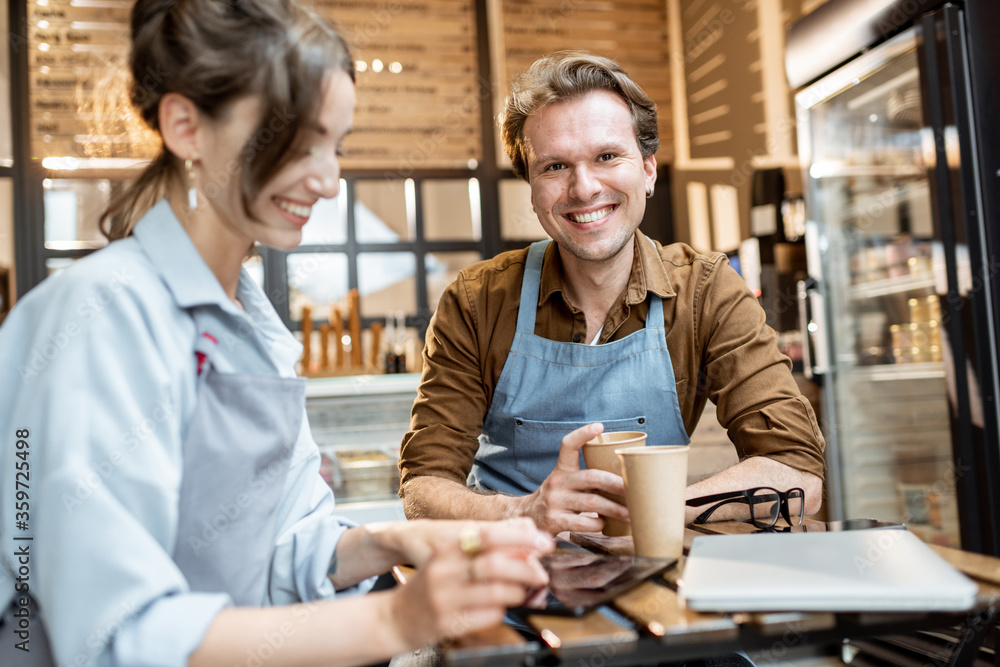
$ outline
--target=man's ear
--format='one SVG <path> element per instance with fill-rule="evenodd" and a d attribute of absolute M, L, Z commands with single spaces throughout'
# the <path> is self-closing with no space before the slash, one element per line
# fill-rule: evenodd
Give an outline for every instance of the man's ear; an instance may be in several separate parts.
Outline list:
<path fill-rule="evenodd" d="M 171 153 L 182 160 L 200 160 L 200 152 L 198 142 L 198 134 L 202 120 L 197 106 L 189 99 L 178 93 L 171 92 L 163 95 L 158 108 L 158 117 L 160 133 L 165 147 Z"/>
<path fill-rule="evenodd" d="M 651 192 L 654 189 L 657 177 L 655 154 L 643 159 L 643 169 L 644 169 L 647 191 Z"/>

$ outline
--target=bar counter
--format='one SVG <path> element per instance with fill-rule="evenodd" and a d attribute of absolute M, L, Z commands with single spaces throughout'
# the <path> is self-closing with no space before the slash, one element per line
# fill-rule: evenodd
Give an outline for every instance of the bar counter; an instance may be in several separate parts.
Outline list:
<path fill-rule="evenodd" d="M 943 612 L 844 613 L 822 612 L 701 613 L 686 608 L 677 592 L 677 580 L 683 571 L 684 556 L 657 581 L 650 580 L 617 597 L 611 606 L 604 606 L 578 617 L 536 614 L 525 617 L 539 637 L 530 640 L 508 625 L 500 625 L 439 646 L 437 652 L 445 664 L 458 666 L 577 665 L 600 667 L 616 665 L 646 665 L 726 655 L 739 650 L 755 653 L 764 663 L 783 659 L 791 650 L 804 646 L 831 646 L 842 642 L 942 628 L 959 629 L 953 653 L 933 664 L 972 665 L 983 641 L 993 632 L 995 644 L 1000 603 L 1000 559 L 931 545 L 939 555 L 978 584 L 979 594 L 973 610 L 959 613 Z M 631 538 L 607 538 L 600 534 L 569 534 L 571 544 L 591 551 L 631 555 Z M 747 523 L 721 522 L 686 528 L 685 554 L 698 535 L 747 533 L 757 530 Z M 411 570 L 396 567 L 396 580 L 404 581 Z"/>

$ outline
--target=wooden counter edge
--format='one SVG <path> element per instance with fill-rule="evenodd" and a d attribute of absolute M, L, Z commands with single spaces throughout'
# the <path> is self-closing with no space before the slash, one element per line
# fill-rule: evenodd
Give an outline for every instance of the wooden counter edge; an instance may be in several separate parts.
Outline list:
<path fill-rule="evenodd" d="M 735 639 L 740 631 L 737 625 L 730 617 L 723 614 L 696 612 L 685 607 L 674 590 L 651 582 L 646 582 L 615 598 L 614 606 L 633 621 L 644 627 L 664 644 L 676 643 L 680 641 L 704 641 L 713 640 L 717 641 Z"/>
<path fill-rule="evenodd" d="M 569 659 L 596 646 L 609 645 L 617 646 L 632 645 L 638 641 L 639 634 L 635 629 L 623 626 L 602 615 L 599 611 L 593 610 L 581 616 L 560 616 L 537 614 L 528 615 L 526 619 L 552 651 L 563 660 Z"/>
<path fill-rule="evenodd" d="M 976 579 L 1000 586 L 1000 559 L 985 555 L 933 544 L 928 544 L 931 548 L 954 567 L 971 578 Z"/>

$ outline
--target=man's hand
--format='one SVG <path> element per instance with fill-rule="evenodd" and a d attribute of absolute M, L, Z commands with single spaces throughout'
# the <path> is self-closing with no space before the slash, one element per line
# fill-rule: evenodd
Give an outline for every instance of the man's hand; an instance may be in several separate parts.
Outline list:
<path fill-rule="evenodd" d="M 595 493 L 599 490 L 618 497 L 625 497 L 624 484 L 622 478 L 612 473 L 598 470 L 581 470 L 579 464 L 579 453 L 584 444 L 603 432 L 603 424 L 591 424 L 573 431 L 563 438 L 555 468 L 538 490 L 524 498 L 523 514 L 532 518 L 538 527 L 554 535 L 564 531 L 597 532 L 603 530 L 604 520 L 590 514 L 594 513 L 628 522 L 628 512 L 626 507 Z"/>

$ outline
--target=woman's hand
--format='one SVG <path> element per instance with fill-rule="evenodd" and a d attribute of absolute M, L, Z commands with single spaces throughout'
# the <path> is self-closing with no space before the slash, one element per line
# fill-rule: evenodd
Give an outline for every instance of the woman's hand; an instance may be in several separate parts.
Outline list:
<path fill-rule="evenodd" d="M 364 570 L 385 572 L 398 558 L 396 537 L 402 534 L 410 537 L 409 549 L 419 557 L 422 549 L 429 549 L 415 575 L 405 584 L 387 591 L 302 604 L 263 608 L 227 608 L 220 612 L 188 663 L 193 667 L 237 663 L 258 648 L 262 640 L 273 635 L 288 637 L 276 659 L 287 665 L 353 665 L 377 663 L 395 655 L 500 623 L 507 606 L 521 605 L 528 589 L 544 585 L 548 578 L 538 558 L 555 547 L 551 538 L 535 528 L 529 518 L 497 522 L 420 522 L 408 530 L 405 524 L 380 524 L 373 534 L 368 526 L 351 529 L 341 539 L 344 559 L 353 561 L 347 569 L 357 575 Z"/>
<path fill-rule="evenodd" d="M 547 584 L 548 578 L 538 559 L 541 554 L 551 551 L 555 547 L 550 537 L 536 528 L 530 519 L 516 519 L 500 522 L 433 522 L 414 531 L 422 536 L 410 545 L 418 563 L 416 575 L 394 591 L 390 607 L 390 621 L 407 645 L 418 647 L 433 643 L 443 638 L 451 638 L 500 623 L 507 608 L 523 604 L 528 590 Z M 462 531 L 466 531 L 465 552 L 462 547 Z M 430 549 L 422 559 L 424 548 Z M 479 541 L 478 554 L 474 546 Z"/>
<path fill-rule="evenodd" d="M 530 518 L 520 518 L 505 521 L 491 522 L 456 520 L 417 520 L 383 525 L 384 529 L 373 528 L 377 541 L 395 551 L 397 563 L 408 564 L 418 568 L 424 565 L 438 546 L 458 544 L 464 531 L 470 528 L 479 528 L 484 540 L 489 536 L 496 543 L 506 544 L 506 550 L 520 550 L 524 553 L 547 553 L 555 547 L 549 535 L 538 530 Z"/>
<path fill-rule="evenodd" d="M 368 577 L 388 572 L 394 565 L 405 564 L 420 568 L 426 563 L 439 545 L 456 545 L 464 529 L 479 527 L 483 535 L 492 536 L 499 531 L 500 535 L 489 539 L 505 544 L 507 550 L 519 550 L 522 555 L 544 553 L 554 549 L 552 538 L 538 530 L 529 517 L 512 520 L 493 522 L 425 520 L 373 523 L 350 529 L 341 537 L 336 550 L 336 566 L 329 576 L 337 590 L 353 585 Z"/>

